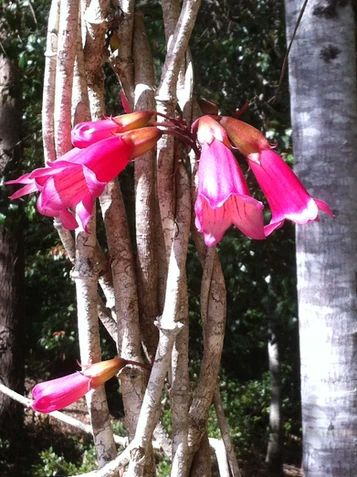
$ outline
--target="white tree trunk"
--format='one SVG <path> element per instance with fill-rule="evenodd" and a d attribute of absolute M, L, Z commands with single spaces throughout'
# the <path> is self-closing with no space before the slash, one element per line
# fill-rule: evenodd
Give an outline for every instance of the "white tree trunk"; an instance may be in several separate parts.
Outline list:
<path fill-rule="evenodd" d="M 357 239 L 357 214 L 356 125 L 356 86 L 354 24 L 351 1 L 309 0 L 290 54 L 290 80 L 294 151 L 297 173 L 314 197 L 328 201 L 337 217 L 333 220 L 324 217 L 318 222 L 297 229 L 297 253 L 302 395 L 303 439 L 303 465 L 305 477 L 356 477 L 357 459 L 356 445 L 357 439 L 357 311 L 356 307 Z M 288 38 L 292 34 L 303 0 L 286 0 Z"/>

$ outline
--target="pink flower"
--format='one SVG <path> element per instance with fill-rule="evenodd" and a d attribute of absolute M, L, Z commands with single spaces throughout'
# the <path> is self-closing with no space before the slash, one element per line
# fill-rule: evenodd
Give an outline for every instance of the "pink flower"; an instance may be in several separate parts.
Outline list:
<path fill-rule="evenodd" d="M 195 205 L 196 221 L 196 228 L 203 233 L 206 245 L 211 246 L 216 245 L 222 238 L 227 228 L 233 224 L 247 236 L 256 239 L 265 239 L 262 213 L 263 205 L 251 196 L 245 179 L 231 151 L 227 135 L 221 126 L 214 120 L 208 116 L 204 116 L 193 124 L 193 130 L 197 129 L 197 138 L 202 148 L 198 172 L 198 193 Z"/>
<path fill-rule="evenodd" d="M 58 217 L 69 231 L 79 226 L 73 212 L 77 215 L 85 231 L 91 215 L 95 199 L 101 195 L 107 183 L 118 175 L 126 166 L 132 158 L 133 146 L 123 141 L 121 137 L 113 137 L 95 143 L 84 149 L 75 148 L 64 155 L 53 163 L 49 163 L 47 167 L 40 168 L 15 180 L 6 182 L 7 184 L 14 183 L 27 184 L 9 198 L 16 199 L 32 192 L 39 191 L 40 195 L 37 202 L 37 209 L 43 215 L 51 217 Z"/>
<path fill-rule="evenodd" d="M 85 122 L 79 123 L 72 129 L 71 134 L 71 141 L 74 146 L 80 148 L 84 148 L 98 141 L 112 137 L 116 132 L 120 132 L 117 123 L 111 118 L 107 119 L 93 122 Z"/>
<path fill-rule="evenodd" d="M 130 363 L 129 361 L 119 358 L 109 360 L 82 367 L 82 371 L 71 374 L 63 377 L 38 384 L 33 388 L 32 393 L 34 400 L 32 404 L 33 409 L 40 412 L 47 413 L 64 408 L 69 405 L 78 400 L 91 390 L 103 385 L 106 381 L 117 374 L 121 368 Z M 139 363 L 131 362 L 133 364 L 144 366 Z"/>
<path fill-rule="evenodd" d="M 70 230 L 77 228 L 78 223 L 74 215 L 75 213 L 78 217 L 83 229 L 87 231 L 87 225 L 90 219 L 95 199 L 101 195 L 107 183 L 115 178 L 126 166 L 132 159 L 144 153 L 155 145 L 161 133 L 157 128 L 149 127 L 127 132 L 119 136 L 115 136 L 93 143 L 84 149 L 74 148 L 52 163 L 48 163 L 47 167 L 40 168 L 15 180 L 9 181 L 6 184 L 27 184 L 9 198 L 16 199 L 30 193 L 40 191 L 36 209 L 43 215 L 51 217 L 59 217 L 64 227 Z"/>
<path fill-rule="evenodd" d="M 152 123 L 155 118 L 155 112 L 143 110 L 106 119 L 92 122 L 83 122 L 76 125 L 71 132 L 71 141 L 74 146 L 80 148 L 84 148 L 97 142 L 103 139 L 111 138 L 115 134 L 121 134 L 128 131 L 145 127 Z"/>
<path fill-rule="evenodd" d="M 274 230 L 282 226 L 286 218 L 287 219 L 301 225 L 320 220 L 318 214 L 320 210 L 333 217 L 334 215 L 328 205 L 321 200 L 312 198 L 294 173 L 291 169 L 277 153 L 270 149 L 266 149 L 258 153 L 249 154 L 247 158 L 250 166 L 262 190 L 266 197 L 272 212 L 272 217 L 270 223 L 265 228 L 265 232 L 266 236 L 270 235 Z"/>
<path fill-rule="evenodd" d="M 319 220 L 318 214 L 320 210 L 333 217 L 334 215 L 328 205 L 321 200 L 312 198 L 291 169 L 278 154 L 273 151 L 263 134 L 255 128 L 241 121 L 227 117 L 220 118 L 220 124 L 224 127 L 235 146 L 245 155 L 252 170 L 264 194 L 271 209 L 272 215 L 271 222 L 265 228 L 265 236 L 269 235 L 276 229 L 282 226 L 286 218 L 298 224 L 306 224 L 310 222 Z"/>
<path fill-rule="evenodd" d="M 61 409 L 68 406 L 82 397 L 92 389 L 91 384 L 92 379 L 87 377 L 80 372 L 76 372 L 76 373 L 60 378 L 37 384 L 32 391 L 32 393 L 34 400 L 31 407 L 36 411 L 47 413 Z"/>

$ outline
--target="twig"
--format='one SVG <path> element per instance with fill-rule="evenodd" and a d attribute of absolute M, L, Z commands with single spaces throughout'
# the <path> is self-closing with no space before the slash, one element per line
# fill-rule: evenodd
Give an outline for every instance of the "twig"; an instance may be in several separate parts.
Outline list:
<path fill-rule="evenodd" d="M 72 274 L 76 287 L 78 324 L 81 361 L 89 364 L 101 361 L 101 353 L 97 305 L 99 269 L 97 259 L 97 252 L 98 248 L 96 236 L 96 217 L 94 212 L 88 226 L 88 233 L 76 230 L 76 255 L 75 266 Z M 104 386 L 86 394 L 86 399 L 91 422 L 94 441 L 99 467 L 103 467 L 108 462 L 116 456 L 116 452 L 106 396 Z M 98 89 L 90 97 L 90 105 L 88 91 L 94 90 L 94 84 L 88 89 L 84 59 L 80 48 L 81 42 L 82 30 L 78 24 L 76 42 L 78 52 L 76 66 L 77 79 L 73 95 L 73 101 L 79 101 L 73 105 L 78 115 L 78 103 L 83 105 L 82 111 L 84 115 L 78 119 L 90 119 L 88 110 L 96 110 L 98 99 L 102 93 L 100 89 L 101 83 L 95 85 Z M 102 39 L 99 33 L 96 39 L 97 30 L 94 31 L 87 53 L 93 47 L 93 56 L 96 61 L 95 48 L 100 48 Z M 91 2 L 92 7 L 91 14 L 95 10 L 97 2 Z M 84 17 L 86 13 L 82 13 L 82 22 Z"/>
<path fill-rule="evenodd" d="M 175 115 L 176 99 L 176 86 L 179 73 L 188 44 L 195 22 L 200 4 L 200 0 L 185 0 L 171 41 L 168 46 L 167 53 L 156 97 L 157 111 L 162 114 L 171 117 Z M 174 170 L 174 139 L 169 135 L 164 135 L 158 142 L 158 151 L 157 158 L 158 170 L 157 177 L 160 212 L 166 252 L 166 260 L 168 264 L 173 236 L 175 211 L 175 193 L 173 180 Z"/>
<path fill-rule="evenodd" d="M 111 261 L 115 299 L 115 307 L 118 325 L 118 354 L 125 359 L 141 361 L 140 335 L 137 290 L 133 256 L 125 208 L 118 181 L 117 179 L 108 184 L 100 199 L 100 204 L 106 232 L 107 240 Z M 127 370 L 121 375 L 121 388 L 123 397 L 126 423 L 130 438 L 134 437 L 142 400 L 144 394 L 146 379 L 144 375 L 138 368 Z"/>
<path fill-rule="evenodd" d="M 131 455 L 131 460 L 128 472 L 128 477 L 136 477 L 144 475 L 144 471 L 146 462 L 146 452 L 151 441 L 154 429 L 158 421 L 160 408 L 160 398 L 164 383 L 171 359 L 172 350 L 177 334 L 183 329 L 183 324 L 179 322 L 181 306 L 181 297 L 182 277 L 185 272 L 185 266 L 187 253 L 188 239 L 188 231 L 185 230 L 183 222 L 183 233 L 176 236 L 173 242 L 168 271 L 165 305 L 162 317 L 158 325 L 160 333 L 159 343 L 149 382 L 145 394 L 143 404 L 141 410 L 136 433 L 134 440 L 135 446 Z M 187 213 L 190 209 L 183 200 Z"/>
<path fill-rule="evenodd" d="M 276 94 L 267 102 L 273 104 L 276 100 L 281 89 L 282 85 L 285 75 L 288 62 L 289 54 L 298 29 L 308 2 L 308 0 L 305 0 L 300 11 L 295 27 L 284 58 L 281 72 L 277 89 Z"/>
<path fill-rule="evenodd" d="M 103 302 L 100 296 L 98 294 L 97 299 L 98 316 L 102 323 L 113 340 L 116 344 L 118 339 L 117 332 L 117 324 L 115 320 L 113 318 L 108 309 Z"/>
<path fill-rule="evenodd" d="M 175 96 L 176 85 L 179 72 L 188 44 L 196 19 L 200 5 L 201 0 L 185 0 L 178 20 L 172 40 L 169 45 L 163 69 L 160 83 L 157 95 L 157 101 L 171 101 Z"/>
<path fill-rule="evenodd" d="M 213 247 L 211 248 L 207 248 L 203 269 L 202 281 L 201 282 L 200 305 L 201 316 L 203 327 L 203 333 L 205 333 L 205 329 L 207 325 L 208 310 L 209 304 L 209 297 L 211 285 L 214 262 L 216 257 L 216 251 Z"/>

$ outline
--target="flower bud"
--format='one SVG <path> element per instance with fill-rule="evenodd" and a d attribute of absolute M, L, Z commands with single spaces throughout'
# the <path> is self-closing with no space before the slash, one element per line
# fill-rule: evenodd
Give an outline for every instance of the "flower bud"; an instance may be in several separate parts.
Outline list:
<path fill-rule="evenodd" d="M 209 116 L 205 115 L 197 119 L 192 125 L 192 131 L 196 134 L 197 140 L 201 146 L 205 143 L 210 145 L 215 139 L 219 141 L 224 144 L 227 148 L 232 149 L 226 132 L 220 125 L 216 120 Z"/>
<path fill-rule="evenodd" d="M 246 158 L 249 154 L 258 153 L 264 150 L 270 149 L 269 143 L 261 132 L 252 126 L 242 121 L 228 117 L 222 117 L 219 121 L 220 123 L 227 132 L 229 137 L 233 143 Z"/>
<path fill-rule="evenodd" d="M 122 115 L 110 118 L 119 126 L 115 133 L 123 133 L 127 131 L 133 130 L 151 125 L 155 121 L 156 117 L 156 112 L 152 111 L 143 110 Z"/>
<path fill-rule="evenodd" d="M 123 368 L 127 363 L 127 361 L 121 358 L 116 358 L 109 360 L 100 362 L 90 365 L 86 365 L 82 366 L 81 374 L 91 379 L 91 387 L 96 388 L 104 384 L 108 380 L 117 374 L 118 374 L 119 370 Z"/>
<path fill-rule="evenodd" d="M 158 128 L 154 127 L 144 127 L 144 128 L 132 130 L 124 133 L 120 135 L 120 136 L 124 143 L 133 147 L 131 154 L 131 160 L 144 154 L 153 148 L 156 144 L 162 133 Z"/>

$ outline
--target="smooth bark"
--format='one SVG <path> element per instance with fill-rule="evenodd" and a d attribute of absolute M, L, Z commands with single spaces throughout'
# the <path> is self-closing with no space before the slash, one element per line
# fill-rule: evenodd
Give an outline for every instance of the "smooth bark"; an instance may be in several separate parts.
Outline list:
<path fill-rule="evenodd" d="M 268 350 L 269 366 L 271 389 L 271 394 L 269 418 L 270 433 L 269 434 L 268 446 L 265 460 L 268 465 L 269 474 L 273 477 L 278 477 L 283 475 L 282 445 L 283 445 L 282 424 L 282 390 L 280 358 L 279 351 L 279 347 L 276 335 L 272 334 L 271 338 L 268 344 Z"/>
<path fill-rule="evenodd" d="M 305 477 L 352 477 L 356 476 L 357 456 L 356 451 L 357 429 L 357 318 L 356 299 L 357 253 L 357 186 L 356 138 L 357 122 L 356 105 L 355 28 L 351 1 L 326 1 L 310 0 L 307 6 L 291 50 L 289 67 L 295 170 L 314 197 L 327 201 L 336 215 L 335 219 L 321 216 L 321 221 L 297 229 L 297 256 L 303 432 L 303 468 Z M 288 36 L 289 40 L 303 2 L 287 0 L 286 5 Z"/>

